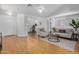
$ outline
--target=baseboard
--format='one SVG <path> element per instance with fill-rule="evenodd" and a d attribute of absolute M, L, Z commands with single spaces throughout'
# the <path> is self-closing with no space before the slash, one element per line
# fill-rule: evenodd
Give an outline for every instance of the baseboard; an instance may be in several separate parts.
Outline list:
<path fill-rule="evenodd" d="M 17 35 L 4 35 L 3 37 L 15 36 Z"/>

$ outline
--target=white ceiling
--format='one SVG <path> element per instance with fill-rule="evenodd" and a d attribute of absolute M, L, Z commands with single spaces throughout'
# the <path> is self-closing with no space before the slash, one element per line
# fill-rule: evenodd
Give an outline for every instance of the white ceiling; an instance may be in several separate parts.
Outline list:
<path fill-rule="evenodd" d="M 60 14 L 61 13 L 70 12 L 73 11 L 71 12 L 75 11 L 79 11 L 79 4 L 65 4 L 67 5 L 61 4 L 32 4 L 32 6 L 27 7 L 27 4 L 1 4 L 0 7 L 0 13 L 12 12 L 14 14 L 19 13 L 23 13 L 28 16 L 33 16 L 44 17 L 54 15 Z M 42 6 L 44 7 L 44 11 L 42 13 L 38 12 L 37 8 L 38 10 L 38 6 L 39 7 Z"/>
<path fill-rule="evenodd" d="M 71 13 L 78 12 L 79 14 L 79 4 L 65 4 L 63 5 L 54 11 L 53 14 L 54 15 L 63 14 L 67 13 Z M 52 14 L 52 13 L 50 14 L 51 16 Z"/>

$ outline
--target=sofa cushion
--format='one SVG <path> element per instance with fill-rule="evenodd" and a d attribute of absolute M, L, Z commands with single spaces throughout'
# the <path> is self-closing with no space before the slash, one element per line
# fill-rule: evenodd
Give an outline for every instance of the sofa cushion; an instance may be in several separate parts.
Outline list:
<path fill-rule="evenodd" d="M 66 33 L 73 33 L 73 29 L 66 29 Z"/>
<path fill-rule="evenodd" d="M 60 33 L 66 33 L 66 30 L 59 30 Z"/>
<path fill-rule="evenodd" d="M 55 33 L 61 37 L 71 38 L 71 35 L 73 34 L 63 33 L 59 33 L 57 32 Z"/>

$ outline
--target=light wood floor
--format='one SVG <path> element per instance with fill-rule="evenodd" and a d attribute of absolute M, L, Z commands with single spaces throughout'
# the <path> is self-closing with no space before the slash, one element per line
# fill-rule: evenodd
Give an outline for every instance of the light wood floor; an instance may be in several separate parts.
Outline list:
<path fill-rule="evenodd" d="M 43 38 L 40 38 L 38 40 L 36 34 L 34 37 L 34 35 L 30 35 L 30 37 L 26 38 L 28 37 L 19 37 L 13 36 L 7 37 L 3 37 L 3 47 L 1 53 L 6 54 L 16 54 L 14 53 L 21 54 L 65 54 L 69 53 L 67 54 L 79 53 L 79 43 L 77 42 L 75 49 L 75 51 L 74 52 L 63 49 L 54 45 L 48 43 L 41 40 L 39 40 Z"/>

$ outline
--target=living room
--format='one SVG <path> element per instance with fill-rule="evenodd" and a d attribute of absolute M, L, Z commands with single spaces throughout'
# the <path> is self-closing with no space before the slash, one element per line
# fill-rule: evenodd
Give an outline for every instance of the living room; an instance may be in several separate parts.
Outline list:
<path fill-rule="evenodd" d="M 79 53 L 79 41 L 78 43 L 79 37 L 78 29 L 79 27 L 79 10 L 78 12 L 79 8 L 78 9 L 79 5 L 79 4 L 1 4 L 0 7 L 0 32 L 1 36 L 0 37 L 1 37 L 0 44 L 0 52 L 3 54 L 7 54 L 5 53 L 10 54 L 10 53 L 13 54 L 19 54 L 17 53 L 23 54 L 21 53 L 26 54 L 59 54 L 63 53 L 65 54 L 70 53 L 68 54 L 73 53 L 71 54 L 75 53 Z"/>

